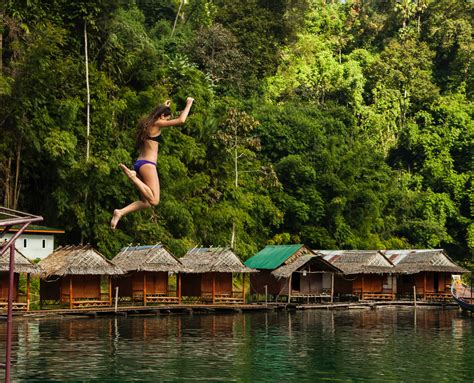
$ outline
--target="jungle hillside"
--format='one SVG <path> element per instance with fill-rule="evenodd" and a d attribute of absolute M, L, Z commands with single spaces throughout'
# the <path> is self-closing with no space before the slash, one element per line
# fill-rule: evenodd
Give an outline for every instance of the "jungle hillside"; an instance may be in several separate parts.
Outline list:
<path fill-rule="evenodd" d="M 304 243 L 314 249 L 369 249 L 444 248 L 456 261 L 472 257 L 474 245 L 473 135 L 474 131 L 473 2 L 466 0 L 241 0 L 77 0 L 3 0 L 0 7 L 0 205 L 44 216 L 44 225 L 64 229 L 66 233 L 57 237 L 60 244 L 90 243 L 110 258 L 126 245 L 163 243 L 178 257 L 194 246 L 232 246 L 244 260 L 268 244 Z M 137 121 L 167 99 L 171 99 L 173 116 L 181 113 L 188 95 L 196 99 L 185 126 L 164 128 L 158 163 L 162 199 L 158 206 L 124 217 L 114 232 L 108 227 L 113 211 L 139 198 L 137 191 L 117 166 L 120 162 L 131 166 L 137 157 L 135 138 Z"/>

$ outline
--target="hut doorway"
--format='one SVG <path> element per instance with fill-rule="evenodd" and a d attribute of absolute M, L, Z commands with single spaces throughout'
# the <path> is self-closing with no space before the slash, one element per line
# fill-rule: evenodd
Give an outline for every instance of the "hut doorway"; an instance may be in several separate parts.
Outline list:
<path fill-rule="evenodd" d="M 301 274 L 298 272 L 296 272 L 292 274 L 291 281 L 291 287 L 292 291 L 298 291 L 299 293 L 301 286 Z"/>

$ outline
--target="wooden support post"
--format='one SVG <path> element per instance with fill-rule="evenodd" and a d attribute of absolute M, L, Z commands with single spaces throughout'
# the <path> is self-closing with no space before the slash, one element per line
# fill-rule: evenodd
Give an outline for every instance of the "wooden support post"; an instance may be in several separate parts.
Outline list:
<path fill-rule="evenodd" d="M 182 278 L 181 273 L 178 273 L 177 276 L 177 286 L 178 300 L 178 304 L 181 304 L 182 298 Z"/>
<path fill-rule="evenodd" d="M 245 287 L 246 275 L 244 272 L 242 275 L 242 300 L 245 305 L 246 302 L 246 292 Z"/>
<path fill-rule="evenodd" d="M 413 286 L 414 298 L 414 306 L 416 309 L 416 303 L 417 299 L 416 294 L 416 285 Z"/>
<path fill-rule="evenodd" d="M 361 299 L 363 299 L 364 295 L 364 275 L 362 275 L 361 288 Z"/>
<path fill-rule="evenodd" d="M 423 294 L 423 299 L 426 300 L 426 288 L 427 282 L 426 273 L 424 273 L 424 279 Z"/>
<path fill-rule="evenodd" d="M 14 292 L 14 302 L 19 302 L 19 287 L 20 273 L 16 274 L 14 274 L 14 287 L 15 285 Z"/>
<path fill-rule="evenodd" d="M 110 274 L 108 277 L 108 288 L 109 302 L 109 306 L 113 305 L 112 304 L 112 282 Z"/>
<path fill-rule="evenodd" d="M 147 297 L 146 299 L 147 291 L 147 286 L 146 288 L 147 281 L 146 276 L 146 272 L 143 272 L 143 305 L 146 306 L 147 304 Z"/>
<path fill-rule="evenodd" d="M 213 278 L 212 283 L 212 304 L 215 304 L 215 294 L 216 290 L 215 277 L 215 273 L 212 273 Z"/>
<path fill-rule="evenodd" d="M 331 304 L 333 303 L 334 299 L 334 273 L 331 273 L 331 296 L 330 300 Z"/>
<path fill-rule="evenodd" d="M 73 288 L 72 275 L 69 275 L 69 308 L 72 309 L 73 307 Z"/>
<path fill-rule="evenodd" d="M 290 303 L 291 299 L 291 295 L 292 275 L 290 275 L 288 282 L 288 303 Z"/>
<path fill-rule="evenodd" d="M 30 303 L 30 274 L 28 273 L 26 274 L 27 278 L 27 283 L 26 300 L 27 305 L 26 310 L 29 311 Z"/>
<path fill-rule="evenodd" d="M 117 285 L 115 288 L 115 312 L 117 312 L 118 304 L 118 300 L 119 288 Z"/>

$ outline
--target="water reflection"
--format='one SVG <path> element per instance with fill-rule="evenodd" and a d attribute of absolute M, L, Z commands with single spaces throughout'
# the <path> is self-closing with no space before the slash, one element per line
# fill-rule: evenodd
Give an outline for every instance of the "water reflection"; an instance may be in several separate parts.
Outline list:
<path fill-rule="evenodd" d="M 473 381 L 474 367 L 471 356 L 474 352 L 474 318 L 462 316 L 458 311 L 420 308 L 385 308 L 376 310 L 312 311 L 218 315 L 149 316 L 85 319 L 15 320 L 13 381 L 89 380 L 112 381 L 146 381 L 201 380 L 234 381 L 312 381 L 325 379 L 377 381 L 386 380 L 419 381 L 438 380 Z M 0 341 L 4 341 L 5 323 L 0 323 Z"/>

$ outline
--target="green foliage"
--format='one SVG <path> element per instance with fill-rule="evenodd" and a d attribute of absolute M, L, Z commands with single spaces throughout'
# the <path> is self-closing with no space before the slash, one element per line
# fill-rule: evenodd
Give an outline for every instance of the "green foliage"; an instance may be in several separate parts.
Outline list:
<path fill-rule="evenodd" d="M 228 246 L 235 230 L 235 251 L 245 259 L 267 244 L 304 243 L 314 248 L 373 248 L 445 247 L 455 259 L 471 257 L 474 246 L 472 166 L 473 140 L 472 1 L 355 1 L 291 0 L 265 1 L 191 0 L 179 8 L 179 0 L 66 2 L 6 1 L 0 7 L 1 58 L 0 73 L 0 203 L 45 216 L 47 225 L 62 227 L 68 232 L 59 239 L 65 244 L 90 242 L 110 258 L 129 243 L 163 243 L 179 257 L 193 246 Z M 164 129 L 158 167 L 161 185 L 161 203 L 156 207 L 124 217 L 114 233 L 108 229 L 112 211 L 138 198 L 135 188 L 117 167 L 121 162 L 131 165 L 137 156 L 134 140 L 136 122 L 163 100 L 173 99 L 172 112 L 177 115 L 190 95 L 196 100 L 185 126 Z M 91 100 L 91 134 L 86 138 L 84 31 L 87 26 Z M 91 157 L 85 158 L 86 139 L 90 140 Z"/>

